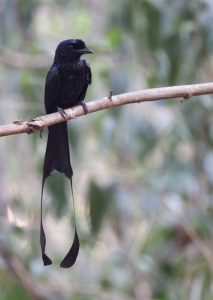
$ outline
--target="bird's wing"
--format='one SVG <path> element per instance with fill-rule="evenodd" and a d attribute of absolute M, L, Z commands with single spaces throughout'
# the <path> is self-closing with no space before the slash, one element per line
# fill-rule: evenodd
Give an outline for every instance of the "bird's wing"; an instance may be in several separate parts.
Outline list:
<path fill-rule="evenodd" d="M 84 61 L 86 70 L 86 74 L 87 84 L 91 84 L 92 80 L 92 75 L 89 63 L 85 60 Z"/>
<path fill-rule="evenodd" d="M 90 85 L 92 81 L 92 75 L 90 67 L 86 60 L 83 60 L 84 64 L 84 70 L 83 81 L 81 83 L 81 87 L 82 87 L 80 91 L 80 93 L 78 97 L 78 102 L 82 102 L 84 100 L 89 83 Z"/>
<path fill-rule="evenodd" d="M 57 111 L 58 103 L 60 88 L 60 75 L 57 66 L 53 65 L 50 69 L 47 75 L 45 85 L 45 94 L 44 99 L 45 97 L 45 107 L 46 113 L 52 113 Z"/>

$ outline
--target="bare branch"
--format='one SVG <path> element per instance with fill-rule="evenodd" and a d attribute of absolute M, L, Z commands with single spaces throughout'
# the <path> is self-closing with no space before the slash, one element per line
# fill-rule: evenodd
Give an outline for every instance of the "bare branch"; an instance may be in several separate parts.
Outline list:
<path fill-rule="evenodd" d="M 4 65 L 11 68 L 24 69 L 28 68 L 35 69 L 46 68 L 50 65 L 51 61 L 51 56 L 47 54 L 38 54 L 35 56 L 27 54 L 20 53 L 18 52 L 12 51 L 0 45 L 0 64 Z"/>
<path fill-rule="evenodd" d="M 35 281 L 27 271 L 21 263 L 21 262 L 13 257 L 9 250 L 1 240 L 0 241 L 0 255 L 4 261 L 8 268 L 20 281 L 24 289 L 26 290 L 33 300 L 43 300 L 47 297 L 43 295 L 43 291 L 41 291 L 39 287 Z"/>
<path fill-rule="evenodd" d="M 117 106 L 134 103 L 139 103 L 143 102 L 160 100 L 165 99 L 170 99 L 181 98 L 181 100 L 189 99 L 193 96 L 204 95 L 209 94 L 213 94 L 213 82 L 208 83 L 177 86 L 156 88 L 137 91 L 135 92 L 131 92 L 113 96 L 111 94 L 107 97 L 87 103 L 88 113 L 90 113 Z M 58 113 L 52 113 L 54 114 L 45 115 L 34 119 L 30 121 L 17 121 L 12 124 L 9 124 L 0 126 L 0 137 L 22 133 L 31 133 L 37 130 L 42 132 L 44 128 L 50 126 L 54 124 L 60 123 L 65 121 L 63 117 Z M 74 119 L 80 116 L 84 115 L 84 110 L 80 105 L 73 107 L 65 110 L 67 114 L 67 120 Z"/>

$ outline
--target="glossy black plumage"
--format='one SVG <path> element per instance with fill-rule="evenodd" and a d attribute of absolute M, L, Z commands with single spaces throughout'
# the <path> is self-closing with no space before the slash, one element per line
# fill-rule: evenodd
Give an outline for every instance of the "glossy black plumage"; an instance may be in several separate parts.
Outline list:
<path fill-rule="evenodd" d="M 74 106 L 78 104 L 82 104 L 89 84 L 91 84 L 92 76 L 90 68 L 86 61 L 80 59 L 81 55 L 92 53 L 90 49 L 86 47 L 83 41 L 76 39 L 69 39 L 61 42 L 57 47 L 53 64 L 50 69 L 47 75 L 45 85 L 45 109 L 47 114 L 55 112 L 60 108 L 63 109 Z M 48 265 L 52 263 L 51 259 L 45 254 L 46 239 L 43 227 L 42 218 L 42 201 L 44 184 L 46 179 L 51 173 L 52 171 L 56 170 L 64 174 L 70 181 L 72 190 L 72 178 L 73 172 L 70 161 L 69 146 L 67 130 L 67 123 L 65 122 L 48 127 L 48 139 L 44 161 L 41 200 L 41 221 L 40 240 L 44 265 Z M 74 264 L 78 254 L 79 248 L 79 241 L 75 223 L 75 234 L 73 243 L 70 249 L 61 264 L 61 267 L 67 268 L 72 266 Z"/>

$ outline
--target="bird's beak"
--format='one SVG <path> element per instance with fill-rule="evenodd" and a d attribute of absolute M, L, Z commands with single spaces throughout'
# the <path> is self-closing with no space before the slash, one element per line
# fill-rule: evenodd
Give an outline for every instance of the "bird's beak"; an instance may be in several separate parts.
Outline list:
<path fill-rule="evenodd" d="M 80 53 L 83 54 L 93 54 L 94 52 L 89 48 L 85 47 L 85 48 L 79 50 Z"/>

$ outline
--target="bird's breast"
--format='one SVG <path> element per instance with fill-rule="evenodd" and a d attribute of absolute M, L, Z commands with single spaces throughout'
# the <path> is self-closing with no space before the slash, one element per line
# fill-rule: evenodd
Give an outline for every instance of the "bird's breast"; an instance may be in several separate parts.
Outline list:
<path fill-rule="evenodd" d="M 74 64 L 72 64 L 68 65 L 61 70 L 60 75 L 61 79 L 60 88 L 60 106 L 63 108 L 70 107 L 75 105 L 80 102 L 79 97 L 80 95 L 85 86 L 85 82 L 84 67 L 82 64 L 78 63 Z"/>

